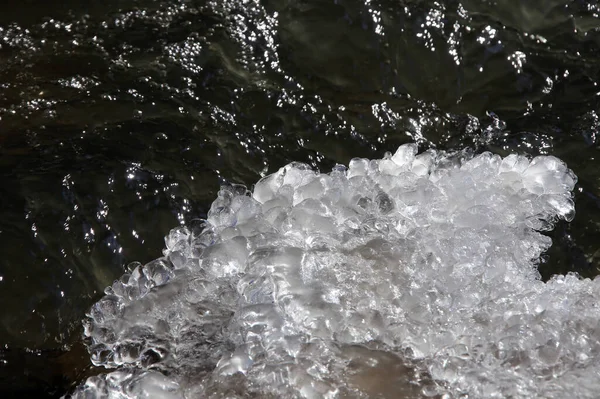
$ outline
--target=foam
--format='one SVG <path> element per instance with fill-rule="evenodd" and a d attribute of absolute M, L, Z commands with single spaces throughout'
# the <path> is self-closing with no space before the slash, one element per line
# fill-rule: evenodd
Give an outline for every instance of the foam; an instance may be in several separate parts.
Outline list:
<path fill-rule="evenodd" d="M 571 192 L 577 179 L 562 161 L 552 156 L 527 157 L 428 151 L 418 155 L 416 144 L 407 144 L 380 160 L 353 159 L 347 168 L 338 164 L 330 174 L 319 174 L 303 164 L 293 163 L 258 181 L 251 194 L 241 185 L 223 186 L 202 225 L 175 228 L 167 235 L 164 257 L 145 265 L 137 265 L 105 291 L 106 296 L 94 305 L 84 326 L 93 363 L 118 371 L 88 379 L 73 395 L 77 398 L 107 397 L 118 398 L 149 397 L 182 398 L 205 397 L 296 397 L 313 398 L 397 396 L 400 391 L 414 395 L 489 398 L 533 398 L 596 397 L 599 389 L 600 357 L 600 282 L 567 274 L 542 283 L 536 267 L 540 256 L 552 243 L 542 232 L 550 229 L 559 218 L 569 221 L 575 216 Z"/>

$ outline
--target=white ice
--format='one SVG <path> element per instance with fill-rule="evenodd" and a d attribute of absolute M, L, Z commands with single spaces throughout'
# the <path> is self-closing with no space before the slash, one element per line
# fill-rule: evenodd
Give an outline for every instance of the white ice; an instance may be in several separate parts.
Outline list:
<path fill-rule="evenodd" d="M 551 157 L 498 156 L 487 153 L 475 156 L 430 151 L 417 155 L 417 146 L 408 143 L 380 160 L 352 159 L 348 168 L 336 166 L 330 174 L 319 174 L 303 164 L 293 163 L 258 182 L 250 194 L 243 186 L 223 186 L 203 226 L 176 228 L 168 234 L 163 258 L 137 267 L 105 290 L 106 296 L 91 309 L 85 328 L 93 363 L 118 370 L 86 380 L 73 395 L 77 398 L 111 397 L 218 398 L 321 398 L 425 396 L 484 398 L 597 398 L 600 391 L 600 280 L 582 279 L 575 275 L 559 276 L 544 284 L 536 268 L 540 256 L 552 243 L 541 231 L 551 230 L 556 220 L 574 218 L 572 192 L 577 178 L 561 160 Z"/>

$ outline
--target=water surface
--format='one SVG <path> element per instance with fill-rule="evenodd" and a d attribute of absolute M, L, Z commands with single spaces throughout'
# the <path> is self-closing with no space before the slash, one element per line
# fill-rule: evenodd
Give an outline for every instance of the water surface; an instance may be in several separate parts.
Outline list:
<path fill-rule="evenodd" d="M 84 314 L 131 261 L 147 262 L 160 256 L 165 234 L 173 227 L 205 216 L 222 180 L 250 185 L 290 161 L 300 161 L 326 171 L 355 157 L 378 158 L 408 141 L 418 141 L 420 148 L 489 150 L 498 154 L 553 154 L 564 160 L 580 178 L 575 197 L 578 215 L 572 223 L 562 223 L 550 234 L 554 242 L 539 270 L 545 278 L 572 270 L 589 277 L 598 274 L 599 205 L 597 157 L 599 44 L 597 2 L 552 0 L 543 5 L 502 1 L 254 1 L 111 1 L 107 2 L 9 1 L 0 8 L 0 79 L 1 223 L 0 299 L 5 306 L 0 319 L 0 359 L 0 389 L 10 394 L 54 395 L 65 392 L 86 370 L 89 358 L 79 343 Z"/>

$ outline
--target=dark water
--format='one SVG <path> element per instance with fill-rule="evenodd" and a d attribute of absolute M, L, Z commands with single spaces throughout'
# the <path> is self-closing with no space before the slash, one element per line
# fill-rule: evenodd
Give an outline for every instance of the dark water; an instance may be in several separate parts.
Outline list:
<path fill-rule="evenodd" d="M 8 1 L 0 6 L 0 304 L 0 391 L 6 396 L 60 396 L 93 371 L 81 341 L 81 321 L 89 307 L 131 261 L 147 262 L 161 255 L 164 235 L 174 226 L 204 217 L 222 180 L 250 185 L 292 160 L 305 162 L 325 171 L 354 157 L 379 157 L 403 143 L 417 141 L 421 148 L 490 150 L 496 153 L 553 154 L 566 161 L 579 177 L 576 198 L 577 217 L 571 224 L 562 223 L 551 234 L 555 244 L 539 267 L 544 278 L 573 270 L 588 278 L 600 273 L 600 167 L 598 160 L 600 86 L 600 8 L 597 1 L 408 1 L 388 0 L 339 1 L 231 0 L 197 1 Z"/>

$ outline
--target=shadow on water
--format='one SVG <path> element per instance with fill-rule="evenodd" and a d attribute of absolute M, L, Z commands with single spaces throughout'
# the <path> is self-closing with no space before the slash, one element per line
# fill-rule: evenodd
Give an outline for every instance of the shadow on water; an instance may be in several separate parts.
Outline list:
<path fill-rule="evenodd" d="M 59 396 L 94 371 L 80 339 L 81 320 L 91 305 L 131 261 L 147 262 L 160 256 L 164 235 L 174 226 L 204 217 L 222 179 L 250 186 L 262 176 L 295 159 L 325 171 L 356 156 L 374 158 L 408 141 L 418 141 L 421 148 L 457 149 L 468 146 L 497 153 L 553 154 L 566 161 L 579 177 L 575 203 L 580 217 L 549 232 L 555 243 L 540 266 L 542 277 L 574 271 L 591 278 L 599 273 L 600 176 L 596 162 L 599 130 L 597 84 L 600 68 L 598 6 L 584 1 L 552 0 L 542 6 L 506 1 L 326 1 L 71 1 L 9 0 L 0 5 L 0 248 L 0 303 L 4 304 L 0 322 L 0 389 L 5 397 Z"/>

